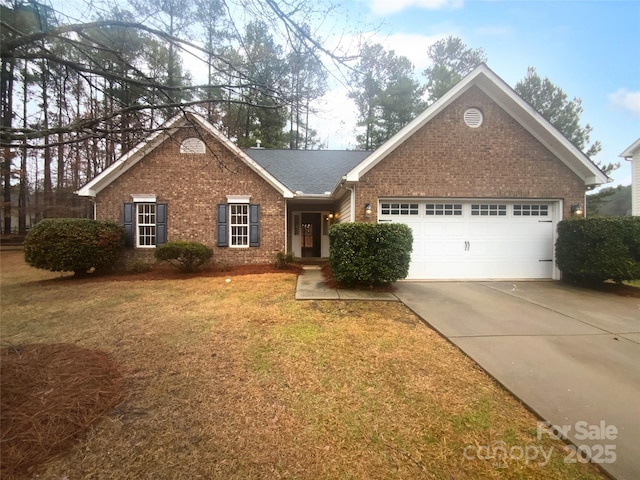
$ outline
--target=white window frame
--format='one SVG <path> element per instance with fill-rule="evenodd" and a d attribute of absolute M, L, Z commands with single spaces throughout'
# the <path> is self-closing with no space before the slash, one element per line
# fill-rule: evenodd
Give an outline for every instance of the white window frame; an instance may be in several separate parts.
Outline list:
<path fill-rule="evenodd" d="M 249 203 L 229 203 L 229 246 L 232 248 L 249 248 L 249 231 L 250 227 L 249 218 Z"/>
<path fill-rule="evenodd" d="M 381 203 L 381 215 L 392 215 L 411 216 L 415 216 L 419 215 L 419 203 L 401 202 L 385 202 L 387 201 Z"/>
<path fill-rule="evenodd" d="M 136 246 L 138 248 L 156 248 L 157 242 L 157 203 L 141 202 L 139 203 L 135 203 L 135 224 Z M 142 242 L 141 239 L 149 239 L 149 242 Z"/>
<path fill-rule="evenodd" d="M 513 207 L 513 216 L 518 218 L 527 217 L 550 217 L 549 204 L 540 204 L 514 203 L 512 209 Z"/>
<path fill-rule="evenodd" d="M 462 203 L 444 202 L 428 202 L 424 204 L 424 212 L 426 217 L 441 216 L 450 217 L 452 216 L 459 217 L 463 216 L 463 208 L 464 208 Z"/>
<path fill-rule="evenodd" d="M 471 203 L 470 206 L 470 211 L 471 217 L 501 217 L 506 218 L 508 214 L 507 204 L 489 203 Z"/>

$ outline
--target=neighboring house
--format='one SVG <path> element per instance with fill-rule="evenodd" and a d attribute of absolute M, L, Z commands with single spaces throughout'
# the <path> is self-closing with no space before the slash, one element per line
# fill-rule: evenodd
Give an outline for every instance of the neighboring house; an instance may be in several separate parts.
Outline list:
<path fill-rule="evenodd" d="M 584 206 L 586 190 L 607 181 L 608 177 L 485 65 L 480 66 L 375 152 L 240 149 L 202 118 L 191 113 L 175 118 L 78 191 L 78 195 L 94 197 L 95 217 L 124 223 L 130 245 L 137 254 L 150 253 L 155 246 L 167 240 L 194 240 L 214 247 L 214 260 L 231 264 L 274 261 L 277 251 L 289 251 L 297 257 L 329 257 L 328 231 L 331 224 L 351 221 L 407 223 L 413 228 L 414 242 L 409 279 L 512 279 L 559 278 L 553 255 L 557 223 Z"/>
<path fill-rule="evenodd" d="M 627 160 L 631 161 L 632 177 L 632 216 L 640 216 L 640 138 L 619 155 Z"/>

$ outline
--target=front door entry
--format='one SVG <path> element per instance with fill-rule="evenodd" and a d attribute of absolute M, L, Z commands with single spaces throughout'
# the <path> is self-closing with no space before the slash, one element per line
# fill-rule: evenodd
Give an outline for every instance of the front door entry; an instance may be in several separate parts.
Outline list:
<path fill-rule="evenodd" d="M 301 255 L 303 258 L 316 257 L 321 257 L 321 213 L 302 213 L 301 218 Z"/>

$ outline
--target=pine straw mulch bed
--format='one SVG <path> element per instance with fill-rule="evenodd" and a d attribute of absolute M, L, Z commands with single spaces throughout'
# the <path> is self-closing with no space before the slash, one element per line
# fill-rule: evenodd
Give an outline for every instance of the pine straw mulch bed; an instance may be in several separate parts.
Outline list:
<path fill-rule="evenodd" d="M 90 350 L 73 344 L 34 344 L 0 349 L 1 388 L 0 419 L 2 426 L 0 446 L 1 465 L 0 470 L 3 478 L 25 478 L 33 467 L 67 451 L 92 423 L 123 401 L 125 395 L 123 380 L 117 367 L 108 354 L 97 350 Z"/>
<path fill-rule="evenodd" d="M 92 282 L 101 281 L 116 281 L 121 280 L 125 281 L 140 280 L 170 280 L 189 279 L 201 277 L 206 278 L 217 277 L 251 275 L 275 273 L 290 273 L 301 274 L 303 270 L 301 264 L 288 264 L 286 268 L 282 269 L 276 268 L 274 264 L 249 264 L 228 266 L 206 265 L 199 268 L 194 272 L 186 273 L 179 270 L 175 267 L 165 262 L 150 264 L 149 270 L 142 272 L 135 272 L 119 271 L 103 273 L 89 274 L 85 276 L 77 277 L 70 272 L 65 274 L 63 278 L 78 281 L 88 280 Z"/>

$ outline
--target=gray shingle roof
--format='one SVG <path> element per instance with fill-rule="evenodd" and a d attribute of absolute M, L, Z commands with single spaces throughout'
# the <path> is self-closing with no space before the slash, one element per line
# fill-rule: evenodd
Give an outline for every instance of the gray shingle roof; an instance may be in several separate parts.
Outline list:
<path fill-rule="evenodd" d="M 247 154 L 292 191 L 307 194 L 323 194 L 327 192 L 331 192 L 342 177 L 368 156 L 372 152 L 360 151 L 312 150 L 245 149 Z"/>

